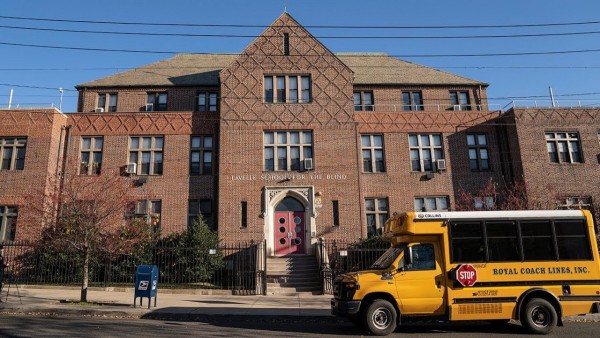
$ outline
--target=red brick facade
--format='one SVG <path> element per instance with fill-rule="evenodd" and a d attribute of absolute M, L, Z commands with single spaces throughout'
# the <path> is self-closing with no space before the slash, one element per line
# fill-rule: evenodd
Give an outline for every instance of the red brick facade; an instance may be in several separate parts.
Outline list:
<path fill-rule="evenodd" d="M 106 79 L 103 85 L 80 85 L 78 113 L 64 115 L 53 110 L 0 111 L 1 136 L 28 136 L 25 171 L 0 171 L 0 205 L 20 205 L 22 193 L 42 184 L 49 175 L 60 171 L 59 161 L 64 158 L 68 164 L 66 175 L 78 175 L 82 137 L 94 136 L 103 137 L 103 172 L 124 168 L 129 162 L 130 136 L 163 136 L 163 170 L 161 175 L 132 176 L 132 180 L 144 179 L 136 190 L 141 199 L 161 200 L 161 226 L 163 234 L 184 229 L 187 224 L 190 200 L 210 200 L 212 205 L 211 215 L 222 239 L 227 242 L 266 240 L 269 253 L 274 254 L 279 241 L 286 241 L 279 232 L 279 212 L 286 209 L 284 199 L 291 196 L 303 209 L 301 236 L 303 252 L 309 252 L 318 237 L 347 241 L 367 237 L 367 198 L 388 201 L 384 214 L 415 209 L 415 198 L 446 197 L 450 211 L 459 190 L 477 191 L 491 178 L 497 182 L 526 181 L 530 192 L 540 199 L 549 191 L 598 199 L 599 173 L 598 109 L 515 109 L 506 113 L 487 110 L 486 84 L 470 80 L 460 81 L 447 80 L 390 84 L 371 80 L 358 83 L 355 71 L 324 46 L 287 14 L 283 14 L 240 54 L 223 56 L 218 73 L 218 83 L 192 81 L 181 75 L 169 85 L 163 83 L 131 84 Z M 273 171 L 266 167 L 266 133 L 310 132 L 313 169 Z M 548 131 L 575 131 L 580 132 L 584 163 L 555 165 L 549 162 L 543 134 Z M 265 76 L 309 77 L 311 99 L 306 102 L 267 102 Z M 440 135 L 445 170 L 412 170 L 410 135 Z M 212 136 L 212 174 L 190 175 L 191 136 Z M 362 135 L 381 136 L 385 171 L 364 173 Z M 490 169 L 482 171 L 471 171 L 466 134 L 485 134 Z M 199 91 L 219 92 L 218 110 L 210 112 L 197 112 L 197 95 Z M 167 111 L 146 111 L 147 92 L 167 92 Z M 421 92 L 423 111 L 403 111 L 402 98 L 405 91 Z M 353 96 L 355 91 L 370 91 L 373 96 L 373 111 L 355 111 Z M 117 112 L 95 112 L 101 93 L 118 94 Z M 454 108 L 450 99 L 450 91 L 467 92 L 469 97 L 468 110 Z M 17 229 L 17 240 L 29 236 L 27 232 Z M 59 146 L 66 141 L 68 154 L 59 153 Z"/>

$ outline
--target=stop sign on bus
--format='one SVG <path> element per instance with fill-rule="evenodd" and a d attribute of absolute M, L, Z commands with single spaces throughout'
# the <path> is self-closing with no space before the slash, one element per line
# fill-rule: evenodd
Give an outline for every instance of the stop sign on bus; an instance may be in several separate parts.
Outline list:
<path fill-rule="evenodd" d="M 468 264 L 464 264 L 459 266 L 456 270 L 456 280 L 463 286 L 467 287 L 472 286 L 476 283 L 477 279 L 477 271 L 472 265 Z"/>

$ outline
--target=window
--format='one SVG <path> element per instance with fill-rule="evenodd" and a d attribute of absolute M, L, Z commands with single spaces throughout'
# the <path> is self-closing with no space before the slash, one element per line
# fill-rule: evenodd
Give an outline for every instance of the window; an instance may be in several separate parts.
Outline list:
<path fill-rule="evenodd" d="M 407 91 L 403 92 L 402 91 L 403 109 L 405 111 L 423 111 L 424 109 L 422 98 L 422 95 L 420 91 Z"/>
<path fill-rule="evenodd" d="M 97 109 L 102 110 L 108 112 L 116 112 L 117 110 L 117 97 L 118 97 L 116 93 L 101 93 L 103 94 L 98 94 L 98 98 Z"/>
<path fill-rule="evenodd" d="M 578 133 L 556 132 L 549 132 L 545 134 L 548 154 L 551 162 L 556 163 L 582 163 L 583 161 L 580 146 L 580 142 Z"/>
<path fill-rule="evenodd" d="M 588 230 L 585 219 L 562 219 L 514 220 L 496 219 L 481 221 L 451 221 L 450 226 L 450 238 L 452 250 L 451 262 L 483 262 L 531 261 L 582 260 L 593 260 Z"/>
<path fill-rule="evenodd" d="M 312 131 L 269 131 L 264 133 L 264 170 L 269 171 L 295 171 L 306 170 L 304 163 L 306 159 L 313 159 Z"/>
<path fill-rule="evenodd" d="M 101 173 L 102 165 L 102 157 L 103 141 L 103 137 L 99 136 L 87 136 L 81 138 L 81 149 L 80 174 L 83 175 L 98 175 Z"/>
<path fill-rule="evenodd" d="M 25 155 L 26 151 L 27 139 L 26 137 L 7 137 L 1 138 L 0 136 L 0 152 L 2 163 L 1 161 L 0 170 L 23 170 L 24 168 Z"/>
<path fill-rule="evenodd" d="M 18 210 L 16 206 L 0 206 L 0 243 L 6 241 L 14 241 L 16 233 L 16 222 L 18 214 Z"/>
<path fill-rule="evenodd" d="M 355 111 L 372 111 L 374 110 L 374 106 L 373 93 L 372 91 L 355 91 L 354 94 L 354 103 Z"/>
<path fill-rule="evenodd" d="M 307 75 L 269 75 L 264 77 L 264 102 L 269 103 L 309 103 L 311 100 L 311 78 Z"/>
<path fill-rule="evenodd" d="M 161 200 L 139 200 L 132 203 L 129 207 L 129 217 L 132 219 L 136 219 L 150 223 L 156 231 L 160 230 L 161 222 Z"/>
<path fill-rule="evenodd" d="M 363 172 L 385 172 L 384 158 L 383 139 L 383 135 L 361 135 L 361 139 L 363 159 Z"/>
<path fill-rule="evenodd" d="M 489 257 L 487 261 L 492 262 L 514 261 L 521 260 L 518 246 L 517 227 L 516 222 L 512 221 L 489 221 L 485 223 L 488 252 Z"/>
<path fill-rule="evenodd" d="M 426 197 L 415 197 L 414 201 L 415 211 L 419 212 L 428 211 L 448 211 L 448 196 L 428 196 Z"/>
<path fill-rule="evenodd" d="M 429 171 L 434 171 L 436 170 L 434 162 L 439 159 L 443 159 L 442 141 L 441 134 L 414 134 L 409 136 L 409 142 L 411 162 L 412 171 L 418 171 L 422 172 Z"/>
<path fill-rule="evenodd" d="M 419 244 L 413 245 L 408 247 L 409 252 L 410 260 L 409 264 L 405 266 L 404 270 L 409 271 L 435 270 L 436 266 L 434 248 L 432 244 L 426 243 L 428 244 Z"/>
<path fill-rule="evenodd" d="M 199 92 L 197 95 L 197 111 L 204 112 L 218 112 L 218 92 Z"/>
<path fill-rule="evenodd" d="M 471 171 L 486 171 L 490 169 L 489 164 L 488 143 L 486 134 L 467 134 L 467 141 L 470 166 Z"/>
<path fill-rule="evenodd" d="M 450 99 L 452 106 L 453 110 L 472 110 L 472 108 L 470 104 L 470 99 L 468 91 L 450 91 Z"/>
<path fill-rule="evenodd" d="M 242 201 L 241 204 L 241 228 L 247 228 L 248 224 L 247 209 L 247 201 Z"/>
<path fill-rule="evenodd" d="M 522 237 L 524 260 L 529 261 L 554 260 L 555 258 L 552 234 L 551 221 L 524 221 L 520 223 Z"/>
<path fill-rule="evenodd" d="M 338 226 L 340 225 L 339 216 L 339 201 L 337 200 L 333 200 L 332 202 L 333 220 L 333 224 L 334 226 Z"/>
<path fill-rule="evenodd" d="M 147 111 L 166 111 L 167 109 L 167 93 L 165 92 L 149 92 L 147 98 L 146 112 Z"/>
<path fill-rule="evenodd" d="M 212 165 L 213 143 L 213 136 L 192 136 L 191 139 L 190 168 L 190 175 L 212 175 Z"/>
<path fill-rule="evenodd" d="M 129 157 L 129 163 L 136 163 L 136 175 L 162 175 L 163 171 L 163 136 L 130 136 Z"/>
<path fill-rule="evenodd" d="M 592 205 L 592 200 L 590 196 L 571 196 L 567 197 L 557 198 L 557 209 L 590 209 Z"/>
<path fill-rule="evenodd" d="M 283 53 L 286 57 L 287 56 L 290 54 L 289 49 L 289 35 L 288 33 L 284 33 L 283 36 Z"/>
<path fill-rule="evenodd" d="M 474 208 L 478 210 L 495 210 L 496 208 L 495 198 L 492 196 L 476 196 L 478 197 L 474 197 Z"/>
<path fill-rule="evenodd" d="M 593 259 L 589 243 L 587 227 L 583 220 L 556 220 L 554 222 L 558 251 L 559 259 L 564 260 L 589 260 Z"/>
<path fill-rule="evenodd" d="M 191 226 L 193 222 L 199 215 L 203 216 L 207 224 L 210 228 L 214 230 L 213 223 L 212 200 L 208 199 L 190 199 L 188 202 L 188 226 Z"/>
<path fill-rule="evenodd" d="M 452 243 L 452 262 L 483 262 L 485 259 L 485 252 L 482 228 L 480 222 L 462 221 L 458 221 L 456 222 L 451 222 L 450 227 Z"/>
<path fill-rule="evenodd" d="M 384 224 L 388 218 L 388 203 L 387 198 L 366 198 L 365 201 L 365 205 L 367 225 L 367 236 L 371 237 L 382 234 Z"/>

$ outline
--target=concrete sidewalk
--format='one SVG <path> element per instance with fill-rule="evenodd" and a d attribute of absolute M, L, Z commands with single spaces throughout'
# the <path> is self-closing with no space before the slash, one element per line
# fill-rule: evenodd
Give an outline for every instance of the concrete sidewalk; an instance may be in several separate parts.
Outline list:
<path fill-rule="evenodd" d="M 88 305 L 82 305 L 77 303 L 80 298 L 80 289 L 65 287 L 19 286 L 20 298 L 15 285 L 4 285 L 0 306 L 0 314 L 22 313 L 29 314 L 141 318 L 171 320 L 201 320 L 211 316 L 246 316 L 255 319 L 262 318 L 272 320 L 315 319 L 327 321 L 335 321 L 344 320 L 331 315 L 330 308 L 331 295 L 273 296 L 236 296 L 226 292 L 219 294 L 205 294 L 207 290 L 193 290 L 159 289 L 156 308 L 153 300 L 149 310 L 147 297 L 143 299 L 143 305 L 139 306 L 139 297 L 134 308 L 134 288 L 89 288 L 88 293 Z M 600 314 L 590 314 L 583 316 L 564 317 L 563 321 L 587 321 L 600 322 Z"/>
<path fill-rule="evenodd" d="M 0 313 L 32 313 L 60 315 L 75 315 L 117 317 L 191 320 L 205 316 L 250 316 L 293 317 L 317 317 L 334 320 L 330 312 L 330 295 L 274 296 L 234 296 L 229 293 L 208 295 L 202 294 L 203 290 L 159 290 L 155 308 L 153 298 L 149 310 L 148 306 L 148 298 L 143 298 L 141 307 L 139 297 L 134 308 L 134 288 L 114 288 L 107 289 L 89 288 L 87 299 L 90 304 L 83 305 L 76 303 L 80 298 L 80 289 L 65 287 L 19 286 L 18 293 L 14 285 L 10 285 L 10 291 L 5 283 L 0 304 Z"/>

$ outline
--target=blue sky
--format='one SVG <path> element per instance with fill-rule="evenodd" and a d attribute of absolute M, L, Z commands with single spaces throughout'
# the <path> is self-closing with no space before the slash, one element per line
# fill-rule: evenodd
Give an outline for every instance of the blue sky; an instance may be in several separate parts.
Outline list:
<path fill-rule="evenodd" d="M 22 107 L 59 105 L 59 88 L 64 88 L 63 112 L 76 111 L 75 85 L 149 63 L 168 58 L 171 54 L 109 52 L 30 47 L 10 45 L 17 44 L 89 48 L 214 53 L 239 53 L 252 41 L 252 37 L 238 38 L 152 36 L 51 32 L 23 28 L 157 33 L 259 35 L 265 28 L 227 28 L 118 25 L 20 20 L 6 17 L 101 21 L 168 23 L 269 25 L 282 13 L 286 2 L 288 12 L 304 26 L 424 26 L 507 25 L 588 22 L 600 21 L 600 0 L 553 1 L 521 0 L 488 1 L 376 0 L 366 1 L 344 0 L 199 0 L 145 1 L 123 0 L 117 1 L 23 0 L 3 2 L 0 23 L 0 107 L 7 107 L 9 90 L 14 89 L 12 105 Z M 548 87 L 552 86 L 554 93 L 562 106 L 578 104 L 574 100 L 583 99 L 582 104 L 597 104 L 600 100 L 600 52 L 570 53 L 545 55 L 472 57 L 415 57 L 410 55 L 486 54 L 560 51 L 600 49 L 600 24 L 537 27 L 437 29 L 359 29 L 307 28 L 316 37 L 339 37 L 320 39 L 333 52 L 384 52 L 411 61 L 489 83 L 488 96 L 496 109 L 512 101 L 509 97 L 539 96 L 540 104 L 548 104 Z M 551 33 L 587 33 L 574 35 L 512 38 L 428 39 L 372 38 L 376 36 L 402 37 L 546 34 Z M 342 36 L 371 38 L 338 38 Z M 531 99 L 521 104 L 533 104 Z"/>

